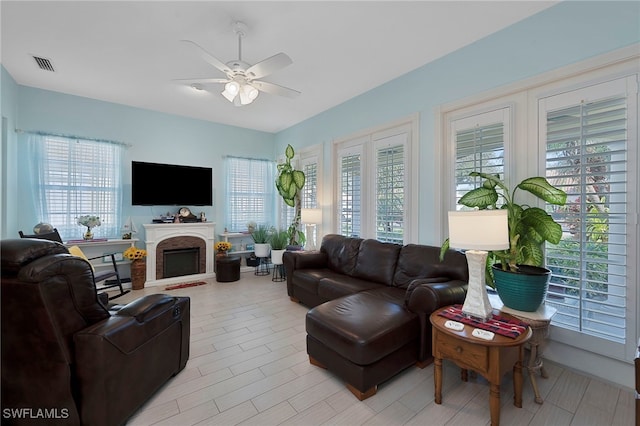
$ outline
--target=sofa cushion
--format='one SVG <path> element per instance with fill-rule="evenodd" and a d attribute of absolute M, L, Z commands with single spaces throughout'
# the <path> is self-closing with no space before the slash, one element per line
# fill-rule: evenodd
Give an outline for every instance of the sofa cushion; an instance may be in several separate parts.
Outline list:
<path fill-rule="evenodd" d="M 335 277 L 326 277 L 321 279 L 318 285 L 318 295 L 325 300 L 331 300 L 370 289 L 380 288 L 385 286 L 370 281 L 341 275 Z"/>
<path fill-rule="evenodd" d="M 363 240 L 359 238 L 349 238 L 335 234 L 329 234 L 324 237 L 321 246 L 321 252 L 326 253 L 328 267 L 332 270 L 342 274 L 352 275 L 356 265 L 360 245 Z"/>
<path fill-rule="evenodd" d="M 390 286 L 393 282 L 393 278 L 400 251 L 402 247 L 400 244 L 386 243 L 371 239 L 368 239 L 361 242 L 353 276 L 366 280 L 368 280 Z"/>
<path fill-rule="evenodd" d="M 452 249 L 447 252 L 443 261 L 439 260 L 440 252 L 440 247 L 411 244 L 402 247 L 393 279 L 393 285 L 401 288 L 406 289 L 413 280 L 420 278 L 439 278 L 444 277 L 454 280 L 468 281 L 468 269 L 465 255 Z"/>
<path fill-rule="evenodd" d="M 369 365 L 396 351 L 412 341 L 418 339 L 419 331 L 419 322 L 415 314 L 394 303 L 387 301 L 380 297 L 364 292 L 330 301 L 311 309 L 307 314 L 306 321 L 306 330 L 308 334 L 345 358 L 358 365 Z"/>
<path fill-rule="evenodd" d="M 327 268 L 322 268 L 320 269 L 298 269 L 294 270 L 292 275 L 297 287 L 299 287 L 313 294 L 318 294 L 318 286 L 322 278 L 330 278 L 339 279 L 345 276 Z"/>

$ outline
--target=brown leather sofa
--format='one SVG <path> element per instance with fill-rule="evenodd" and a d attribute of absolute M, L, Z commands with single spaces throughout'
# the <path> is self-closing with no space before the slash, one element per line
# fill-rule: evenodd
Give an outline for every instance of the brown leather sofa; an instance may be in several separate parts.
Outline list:
<path fill-rule="evenodd" d="M 63 245 L 51 241 L 31 239 L 18 239 L 1 241 L 1 328 L 2 360 L 1 383 L 3 424 L 121 425 L 169 379 L 185 367 L 189 354 L 190 318 L 190 300 L 186 297 L 172 297 L 161 294 L 148 295 L 124 306 L 116 312 L 110 312 L 98 301 L 90 267 L 87 261 L 70 255 Z"/>
<path fill-rule="evenodd" d="M 307 348 L 311 363 L 329 369 L 347 382 L 348 387 L 360 400 L 375 394 L 378 385 L 412 364 L 423 367 L 432 362 L 431 344 L 432 339 L 429 315 L 440 307 L 464 301 L 468 279 L 468 269 L 466 259 L 462 253 L 450 250 L 440 262 L 440 247 L 410 244 L 403 246 L 369 239 L 349 238 L 332 234 L 324 237 L 319 252 L 286 252 L 283 259 L 286 270 L 288 296 L 294 301 L 313 307 L 306 316 Z"/>

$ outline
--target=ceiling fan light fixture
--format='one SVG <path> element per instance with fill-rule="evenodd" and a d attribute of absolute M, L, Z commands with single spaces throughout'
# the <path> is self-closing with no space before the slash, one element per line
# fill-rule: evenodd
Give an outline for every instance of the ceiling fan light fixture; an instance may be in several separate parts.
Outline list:
<path fill-rule="evenodd" d="M 225 84 L 225 90 L 221 93 L 229 102 L 233 102 L 237 95 L 240 90 L 240 86 L 238 82 L 234 81 L 231 81 Z"/>

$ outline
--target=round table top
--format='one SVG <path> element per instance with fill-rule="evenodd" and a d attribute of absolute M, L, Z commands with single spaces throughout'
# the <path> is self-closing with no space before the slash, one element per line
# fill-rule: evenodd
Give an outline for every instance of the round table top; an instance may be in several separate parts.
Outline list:
<path fill-rule="evenodd" d="M 531 338 L 532 334 L 531 327 L 528 327 L 526 331 L 516 338 L 507 337 L 496 333 L 492 340 L 487 340 L 473 336 L 472 333 L 476 327 L 468 324 L 464 324 L 464 328 L 459 331 L 454 330 L 446 327 L 444 323 L 450 319 L 439 315 L 440 312 L 448 308 L 448 306 L 439 309 L 433 312 L 430 317 L 430 321 L 434 328 L 439 329 L 437 330 L 457 337 L 468 342 L 480 344 L 486 346 L 503 346 L 505 347 L 521 345 L 525 343 Z M 511 315 L 501 312 L 500 316 L 510 319 L 518 319 Z"/>

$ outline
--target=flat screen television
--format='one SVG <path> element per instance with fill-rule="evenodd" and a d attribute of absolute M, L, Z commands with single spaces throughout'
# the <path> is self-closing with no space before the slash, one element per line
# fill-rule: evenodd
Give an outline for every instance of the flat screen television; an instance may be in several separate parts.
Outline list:
<path fill-rule="evenodd" d="M 212 168 L 132 161 L 132 205 L 168 205 L 191 206 L 212 206 Z"/>

